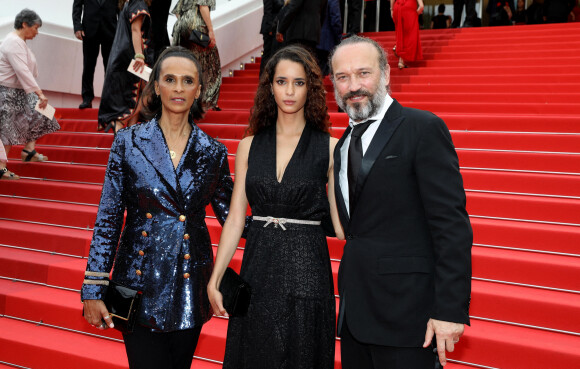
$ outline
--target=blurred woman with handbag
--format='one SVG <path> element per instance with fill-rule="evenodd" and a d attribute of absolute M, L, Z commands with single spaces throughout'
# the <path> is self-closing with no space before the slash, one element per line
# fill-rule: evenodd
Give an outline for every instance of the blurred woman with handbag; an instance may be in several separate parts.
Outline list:
<path fill-rule="evenodd" d="M 210 11 L 215 10 L 216 0 L 180 0 L 171 12 L 176 15 L 177 19 L 173 29 L 173 45 L 178 45 L 187 48 L 193 52 L 199 61 L 204 72 L 204 80 L 206 85 L 204 86 L 205 94 L 202 99 L 202 106 L 205 111 L 212 110 L 221 110 L 218 106 L 219 95 L 222 81 L 221 68 L 221 64 L 212 23 L 210 15 Z M 209 43 L 204 42 L 203 38 L 209 38 Z M 191 39 L 194 31 L 196 36 L 194 40 Z"/>
<path fill-rule="evenodd" d="M 151 38 L 151 19 L 148 6 L 155 0 L 119 0 L 120 11 L 115 36 L 109 58 L 102 93 L 98 116 L 98 130 L 108 131 L 112 129 L 115 135 L 121 128 L 137 123 L 142 106 L 141 101 L 141 94 L 144 87 L 147 82 L 141 78 L 127 70 L 131 62 L 134 60 L 133 71 L 142 72 L 145 66 L 153 64 L 153 50 L 150 46 Z"/>
<path fill-rule="evenodd" d="M 111 282 L 142 292 L 142 300 L 133 332 L 123 334 L 130 369 L 189 369 L 202 327 L 212 316 L 206 290 L 213 265 L 213 252 L 206 220 L 206 206 L 211 204 L 216 218 L 222 225 L 228 214 L 233 185 L 229 168 L 226 147 L 200 130 L 194 122 L 202 117 L 200 98 L 203 94 L 203 73 L 194 55 L 188 50 L 181 47 L 170 47 L 163 52 L 153 68 L 150 80 L 144 91 L 144 112 L 151 120 L 119 131 L 112 146 L 81 293 L 86 321 L 98 329 L 114 328 L 113 321 L 104 301 L 109 283 L 109 275 L 114 264 Z"/>
<path fill-rule="evenodd" d="M 16 15 L 14 23 L 14 31 L 8 34 L 0 45 L 0 139 L 4 145 L 5 153 L 9 153 L 12 145 L 24 144 L 21 154 L 22 162 L 44 162 L 49 158 L 35 151 L 36 140 L 44 135 L 57 131 L 60 127 L 55 118 L 49 119 L 34 109 L 37 103 L 40 109 L 46 108 L 48 100 L 35 80 L 38 74 L 36 57 L 27 45 L 25 41 L 34 39 L 38 34 L 38 30 L 42 25 L 42 20 L 33 10 L 25 9 Z M 3 162 L 0 166 L 0 179 L 18 179 L 18 176 L 7 169 Z"/>

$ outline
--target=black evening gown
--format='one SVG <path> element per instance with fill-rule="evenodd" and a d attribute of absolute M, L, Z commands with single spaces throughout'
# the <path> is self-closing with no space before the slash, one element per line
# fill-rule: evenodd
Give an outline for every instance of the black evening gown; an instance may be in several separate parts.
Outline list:
<path fill-rule="evenodd" d="M 124 5 L 119 15 L 116 32 L 108 62 L 99 109 L 98 120 L 100 125 L 116 120 L 125 121 L 133 115 L 140 97 L 140 92 L 147 82 L 127 71 L 129 65 L 135 54 L 132 39 L 131 25 L 134 20 L 140 16 L 144 16 L 142 27 L 142 48 L 146 64 L 152 67 L 153 51 L 150 47 L 150 17 L 148 8 L 144 0 L 131 0 Z"/>
<path fill-rule="evenodd" d="M 264 227 L 266 222 L 253 220 L 247 238 L 240 275 L 252 286 L 252 298 L 246 317 L 230 317 L 224 363 L 224 369 L 242 368 L 253 369 L 313 369 L 334 368 L 335 328 L 335 301 L 332 274 L 326 237 L 322 226 L 285 224 L 283 228 L 272 223 Z M 276 179 L 276 135 L 275 126 L 267 128 L 254 137 L 249 154 L 246 181 L 246 194 L 254 216 L 274 217 L 304 220 L 327 220 L 329 216 L 329 206 L 326 190 L 329 155 L 329 135 L 311 127 L 307 124 L 280 183 Z"/>

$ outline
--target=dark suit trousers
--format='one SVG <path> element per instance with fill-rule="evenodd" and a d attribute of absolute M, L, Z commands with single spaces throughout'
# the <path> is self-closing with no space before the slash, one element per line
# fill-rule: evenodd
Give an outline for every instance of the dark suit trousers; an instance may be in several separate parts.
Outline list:
<path fill-rule="evenodd" d="M 347 33 L 351 33 L 355 34 L 361 32 L 360 25 L 361 21 L 362 5 L 363 0 L 348 0 L 348 15 Z M 340 8 L 342 20 L 344 23 L 344 12 L 345 0 L 340 0 Z"/>
<path fill-rule="evenodd" d="M 132 333 L 123 335 L 126 350 L 130 369 L 157 369 L 161 368 L 170 369 L 190 369 L 196 347 L 201 331 L 201 327 L 197 328 L 170 332 L 152 332 L 148 329 L 142 326 L 136 325 L 135 329 Z"/>
<path fill-rule="evenodd" d="M 94 74 L 99 53 L 99 50 L 101 50 L 104 66 L 106 71 L 107 64 L 113 41 L 113 38 L 107 38 L 102 36 L 100 31 L 95 36 L 90 38 L 86 37 L 83 40 L 83 62 L 82 85 L 82 95 L 83 101 L 92 101 L 94 98 L 94 89 L 93 85 L 94 81 Z"/>
<path fill-rule="evenodd" d="M 341 361 L 343 369 L 435 369 L 437 357 L 433 352 L 433 348 L 399 347 L 395 347 L 367 344 L 361 342 L 355 339 L 348 328 L 346 317 L 343 321 L 341 332 Z"/>
<path fill-rule="evenodd" d="M 464 22 L 464 26 L 466 23 L 472 25 L 477 15 L 475 8 L 475 0 L 454 0 L 453 3 L 454 11 L 454 15 L 453 19 L 452 28 L 457 28 L 461 26 L 461 21 L 464 5 L 466 10 L 466 17 Z"/>

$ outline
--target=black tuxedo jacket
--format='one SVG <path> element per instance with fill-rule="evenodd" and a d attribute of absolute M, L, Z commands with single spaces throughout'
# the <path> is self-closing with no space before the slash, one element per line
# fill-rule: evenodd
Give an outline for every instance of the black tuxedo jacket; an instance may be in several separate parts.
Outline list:
<path fill-rule="evenodd" d="M 91 39 L 98 36 L 102 39 L 113 39 L 116 31 L 118 8 L 118 0 L 74 0 L 73 5 L 73 10 L 72 14 L 74 31 L 84 30 L 85 38 Z"/>
<path fill-rule="evenodd" d="M 417 347 L 423 344 L 427 321 L 431 318 L 453 322 L 469 324 L 469 308 L 471 285 L 471 259 L 472 231 L 465 205 L 466 199 L 456 153 L 448 129 L 442 120 L 429 112 L 402 107 L 397 101 L 393 101 L 365 153 L 357 181 L 357 201 L 350 218 L 345 206 L 339 179 L 341 164 L 340 149 L 350 128 L 337 144 L 334 154 L 335 186 L 339 214 L 347 239 L 338 275 L 338 286 L 341 299 L 338 327 L 339 336 L 344 318 L 354 337 L 364 343 L 400 347 Z"/>
<path fill-rule="evenodd" d="M 306 40 L 318 44 L 322 25 L 324 21 L 327 0 L 293 0 L 283 7 L 278 16 L 279 20 L 277 32 L 284 34 L 285 41 L 300 40 Z"/>

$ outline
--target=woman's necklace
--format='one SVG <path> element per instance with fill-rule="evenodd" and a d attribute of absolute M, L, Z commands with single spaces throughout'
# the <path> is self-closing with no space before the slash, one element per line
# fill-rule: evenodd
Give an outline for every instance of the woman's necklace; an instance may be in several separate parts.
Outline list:
<path fill-rule="evenodd" d="M 174 141 L 178 141 L 177 142 L 174 146 L 174 144 L 169 144 L 169 139 L 168 142 L 169 150 L 171 159 L 173 159 L 177 156 L 176 151 L 172 150 L 171 147 L 173 147 L 181 141 L 181 138 L 186 136 L 186 132 L 184 132 Z"/>
<path fill-rule="evenodd" d="M 182 138 L 187 136 L 189 130 L 186 128 L 184 128 L 181 134 L 180 134 L 175 138 L 171 137 L 171 136 L 168 131 L 167 133 L 164 132 L 171 159 L 175 159 L 177 156 L 176 150 L 171 148 L 173 148 L 180 147 L 183 140 L 184 139 Z"/>

